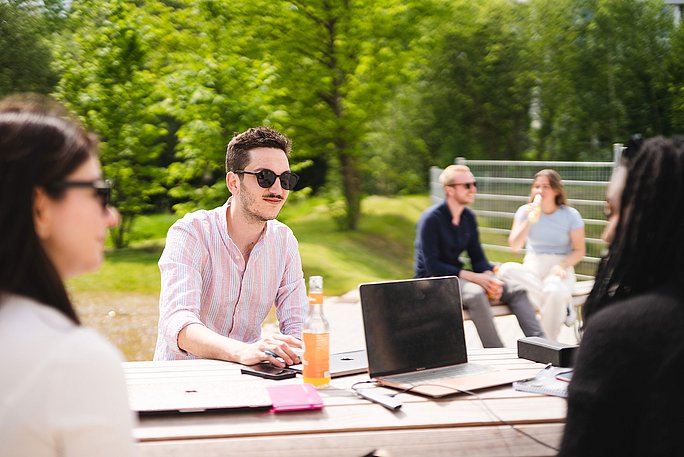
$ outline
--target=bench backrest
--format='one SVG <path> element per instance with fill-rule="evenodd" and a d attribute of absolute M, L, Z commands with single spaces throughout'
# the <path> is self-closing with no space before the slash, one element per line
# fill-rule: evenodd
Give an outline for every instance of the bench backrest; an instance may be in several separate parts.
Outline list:
<path fill-rule="evenodd" d="M 589 279 L 593 277 L 605 244 L 599 237 L 607 222 L 604 213 L 605 192 L 612 172 L 619 159 L 622 149 L 622 144 L 615 144 L 614 149 L 614 162 L 590 162 L 471 160 L 458 157 L 454 163 L 468 165 L 478 181 L 478 192 L 475 202 L 471 207 L 477 215 L 480 230 L 481 242 L 491 262 L 522 261 L 522 254 L 512 252 L 507 242 L 516 209 L 527 201 L 534 174 L 542 169 L 549 168 L 556 170 L 562 177 L 568 196 L 570 205 L 576 208 L 582 216 L 585 224 L 587 254 L 576 268 L 578 279 Z M 443 169 L 436 167 L 431 167 L 431 201 L 436 203 L 444 199 L 442 187 L 437 180 Z"/>

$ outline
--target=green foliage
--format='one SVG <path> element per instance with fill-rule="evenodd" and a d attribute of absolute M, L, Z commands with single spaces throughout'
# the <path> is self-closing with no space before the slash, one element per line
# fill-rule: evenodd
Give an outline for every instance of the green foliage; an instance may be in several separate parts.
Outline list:
<path fill-rule="evenodd" d="M 674 27 L 670 10 L 659 0 L 531 0 L 527 2 L 496 0 L 474 2 L 464 0 L 436 2 L 431 16 L 423 21 L 425 30 L 410 68 L 411 81 L 396 92 L 387 112 L 375 120 L 376 131 L 371 137 L 373 150 L 381 151 L 382 159 L 371 161 L 373 182 L 366 184 L 371 192 L 399 193 L 408 188 L 412 192 L 417 181 L 425 189 L 430 165 L 446 166 L 457 156 L 488 159 L 610 160 L 612 143 L 623 142 L 633 133 L 670 135 L 682 130 L 682 90 L 684 75 L 682 64 L 681 26 Z"/>
<path fill-rule="evenodd" d="M 14 0 L 0 3 L 0 97 L 8 94 L 20 92 L 33 92 L 46 93 L 50 92 L 56 80 L 56 76 L 50 68 L 51 57 L 49 45 L 44 35 L 47 28 L 46 23 L 39 9 L 32 3 Z"/>
<path fill-rule="evenodd" d="M 102 3 L 100 9 L 74 4 L 70 24 L 74 31 L 63 34 L 61 43 L 57 47 L 57 61 L 61 68 L 62 78 L 58 87 L 58 95 L 75 111 L 83 116 L 85 123 L 99 134 L 102 144 L 103 174 L 114 182 L 112 201 L 121 214 L 121 223 L 112 233 L 115 246 L 120 249 L 128 244 L 128 236 L 134 217 L 153 208 L 151 198 L 166 191 L 159 183 L 162 172 L 155 163 L 164 146 L 159 141 L 166 131 L 149 107 L 156 101 L 153 90 L 154 75 L 146 67 L 148 47 L 143 38 L 144 30 L 134 14 L 134 8 L 120 2 Z"/>
<path fill-rule="evenodd" d="M 76 293 L 91 292 L 107 293 L 118 292 L 153 294 L 158 294 L 160 286 L 160 276 L 157 263 L 163 249 L 163 243 L 154 245 L 123 248 L 108 252 L 106 256 L 106 261 L 102 268 L 96 272 L 80 276 L 69 281 L 69 290 Z"/>
<path fill-rule="evenodd" d="M 382 113 L 385 100 L 403 80 L 402 70 L 411 40 L 418 36 L 415 24 L 417 5 L 396 0 L 386 0 L 379 2 L 347 1 L 281 2 L 261 1 L 233 2 L 221 12 L 225 17 L 258 16 L 259 20 L 244 26 L 240 20 L 234 20 L 232 24 L 245 40 L 243 54 L 258 57 L 273 65 L 274 76 L 281 89 L 274 92 L 273 102 L 282 115 L 279 121 L 287 124 L 287 130 L 296 140 L 295 160 L 313 159 L 314 165 L 311 175 L 304 170 L 304 179 L 314 178 L 330 169 L 336 175 L 330 178 L 342 192 L 345 200 L 345 212 L 342 222 L 344 227 L 354 229 L 358 225 L 361 207 L 363 162 L 369 155 L 366 139 L 372 128 L 372 121 Z"/>
<path fill-rule="evenodd" d="M 133 247 L 111 250 L 106 253 L 106 259 L 104 264 L 97 272 L 80 276 L 69 281 L 70 290 L 79 293 L 107 293 L 120 292 L 158 295 L 160 284 L 159 270 L 157 264 L 165 243 L 166 235 L 170 226 L 178 219 L 178 215 L 168 214 L 141 215 L 135 219 L 131 228 L 129 240 Z"/>
<path fill-rule="evenodd" d="M 172 209 L 180 214 L 202 207 L 216 206 L 226 199 L 224 162 L 225 146 L 233 133 L 258 125 L 271 125 L 294 138 L 293 165 L 309 192 L 336 200 L 334 218 L 342 228 L 359 228 L 363 197 L 374 194 L 403 195 L 426 190 L 430 165 L 444 166 L 460 155 L 469 158 L 607 160 L 612 142 L 620 142 L 633 133 L 671 135 L 684 129 L 684 35 L 661 0 L 383 0 L 375 2 L 356 0 L 271 1 L 267 0 L 121 2 L 114 0 L 78 2 L 16 0 L 0 2 L 0 94 L 20 90 L 50 91 L 53 73 L 60 77 L 55 93 L 101 137 L 104 174 L 115 181 L 114 200 L 124 219 L 113 240 L 118 247 L 127 245 L 135 216 Z"/>
<path fill-rule="evenodd" d="M 670 126 L 665 114 L 669 108 L 667 93 L 669 43 L 673 28 L 672 16 L 660 0 L 582 0 L 538 0 L 531 3 L 536 38 L 534 42 L 539 84 L 540 125 L 536 148 L 539 158 L 559 158 L 574 160 L 609 159 L 610 144 L 624 141 L 633 133 L 640 132 L 646 136 L 670 133 Z"/>
<path fill-rule="evenodd" d="M 667 89 L 672 101 L 669 107 L 670 111 L 666 117 L 671 123 L 671 133 L 684 134 L 684 60 L 680 57 L 684 55 L 684 26 L 680 26 L 674 33 L 672 37 L 671 50 L 667 63 L 668 67 L 668 72 Z"/>
<path fill-rule="evenodd" d="M 529 32 L 526 26 L 527 5 L 507 0 L 483 2 L 461 1 L 435 1 L 430 16 L 423 21 L 420 42 L 408 68 L 412 83 L 397 91 L 385 115 L 376 122 L 377 131 L 372 137 L 372 145 L 380 157 L 372 161 L 371 174 L 379 185 L 373 190 L 390 193 L 413 192 L 427 188 L 429 166 L 452 164 L 456 156 L 475 158 L 519 158 L 530 145 L 527 135 L 533 78 L 529 47 Z"/>
<path fill-rule="evenodd" d="M 473 158 L 516 158 L 527 147 L 525 133 L 529 124 L 528 116 L 532 79 L 529 54 L 526 48 L 527 37 L 523 21 L 526 6 L 504 0 L 482 3 L 456 2 L 452 12 L 453 19 L 441 35 L 427 78 L 436 89 L 426 94 L 426 104 L 432 107 L 435 126 L 428 136 L 437 139 L 427 143 L 440 163 L 452 163 L 454 153 Z"/>

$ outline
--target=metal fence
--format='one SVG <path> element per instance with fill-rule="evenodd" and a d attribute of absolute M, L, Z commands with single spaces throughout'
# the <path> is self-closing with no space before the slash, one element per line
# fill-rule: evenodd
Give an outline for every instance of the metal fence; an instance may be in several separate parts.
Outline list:
<path fill-rule="evenodd" d="M 569 204 L 577 209 L 582 216 L 585 224 L 587 255 L 575 268 L 579 279 L 588 279 L 593 277 L 605 244 L 599 237 L 607 222 L 604 213 L 605 192 L 612 172 L 619 161 L 623 148 L 621 144 L 615 144 L 613 150 L 614 161 L 610 162 L 525 161 L 470 160 L 460 157 L 454 163 L 468 165 L 478 182 L 478 192 L 474 203 L 471 207 L 477 215 L 482 244 L 491 261 L 522 261 L 522 254 L 512 252 L 507 242 L 516 209 L 527 202 L 534 174 L 542 169 L 550 168 L 556 170 L 561 176 L 568 195 Z M 444 196 L 442 187 L 437 180 L 443 169 L 436 167 L 431 167 L 431 200 L 436 203 L 442 200 Z"/>

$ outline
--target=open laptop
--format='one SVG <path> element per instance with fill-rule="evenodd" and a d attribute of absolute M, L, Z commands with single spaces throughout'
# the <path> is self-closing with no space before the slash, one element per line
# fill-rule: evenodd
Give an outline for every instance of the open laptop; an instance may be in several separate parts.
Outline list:
<path fill-rule="evenodd" d="M 440 397 L 469 390 L 491 387 L 529 378 L 529 374 L 495 368 L 484 365 L 468 363 L 459 280 L 456 276 L 438 277 L 360 284 L 360 295 L 370 377 L 376 380 L 379 384 L 435 397 Z"/>
<path fill-rule="evenodd" d="M 128 389 L 130 408 L 142 415 L 178 413 L 188 413 L 242 409 L 271 409 L 272 401 L 264 384 L 256 383 L 252 379 L 244 381 L 231 381 L 225 380 L 203 381 L 191 380 L 179 382 L 141 383 L 128 383 Z"/>
<path fill-rule="evenodd" d="M 335 353 L 330 354 L 330 372 L 331 378 L 335 378 L 355 374 L 364 373 L 368 371 L 368 362 L 365 350 L 358 350 L 354 351 L 351 351 Z M 288 369 L 301 373 L 303 368 L 302 364 L 288 366 Z"/>

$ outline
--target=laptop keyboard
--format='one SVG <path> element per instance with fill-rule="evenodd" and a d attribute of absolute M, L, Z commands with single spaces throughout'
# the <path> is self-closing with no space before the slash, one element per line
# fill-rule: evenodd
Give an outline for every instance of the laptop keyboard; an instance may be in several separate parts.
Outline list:
<path fill-rule="evenodd" d="M 463 364 L 454 366 L 397 375 L 393 375 L 388 378 L 395 382 L 416 386 L 423 384 L 428 384 L 432 383 L 439 384 L 440 381 L 444 381 L 468 375 L 473 375 L 492 371 L 491 367 L 474 364 Z"/>

